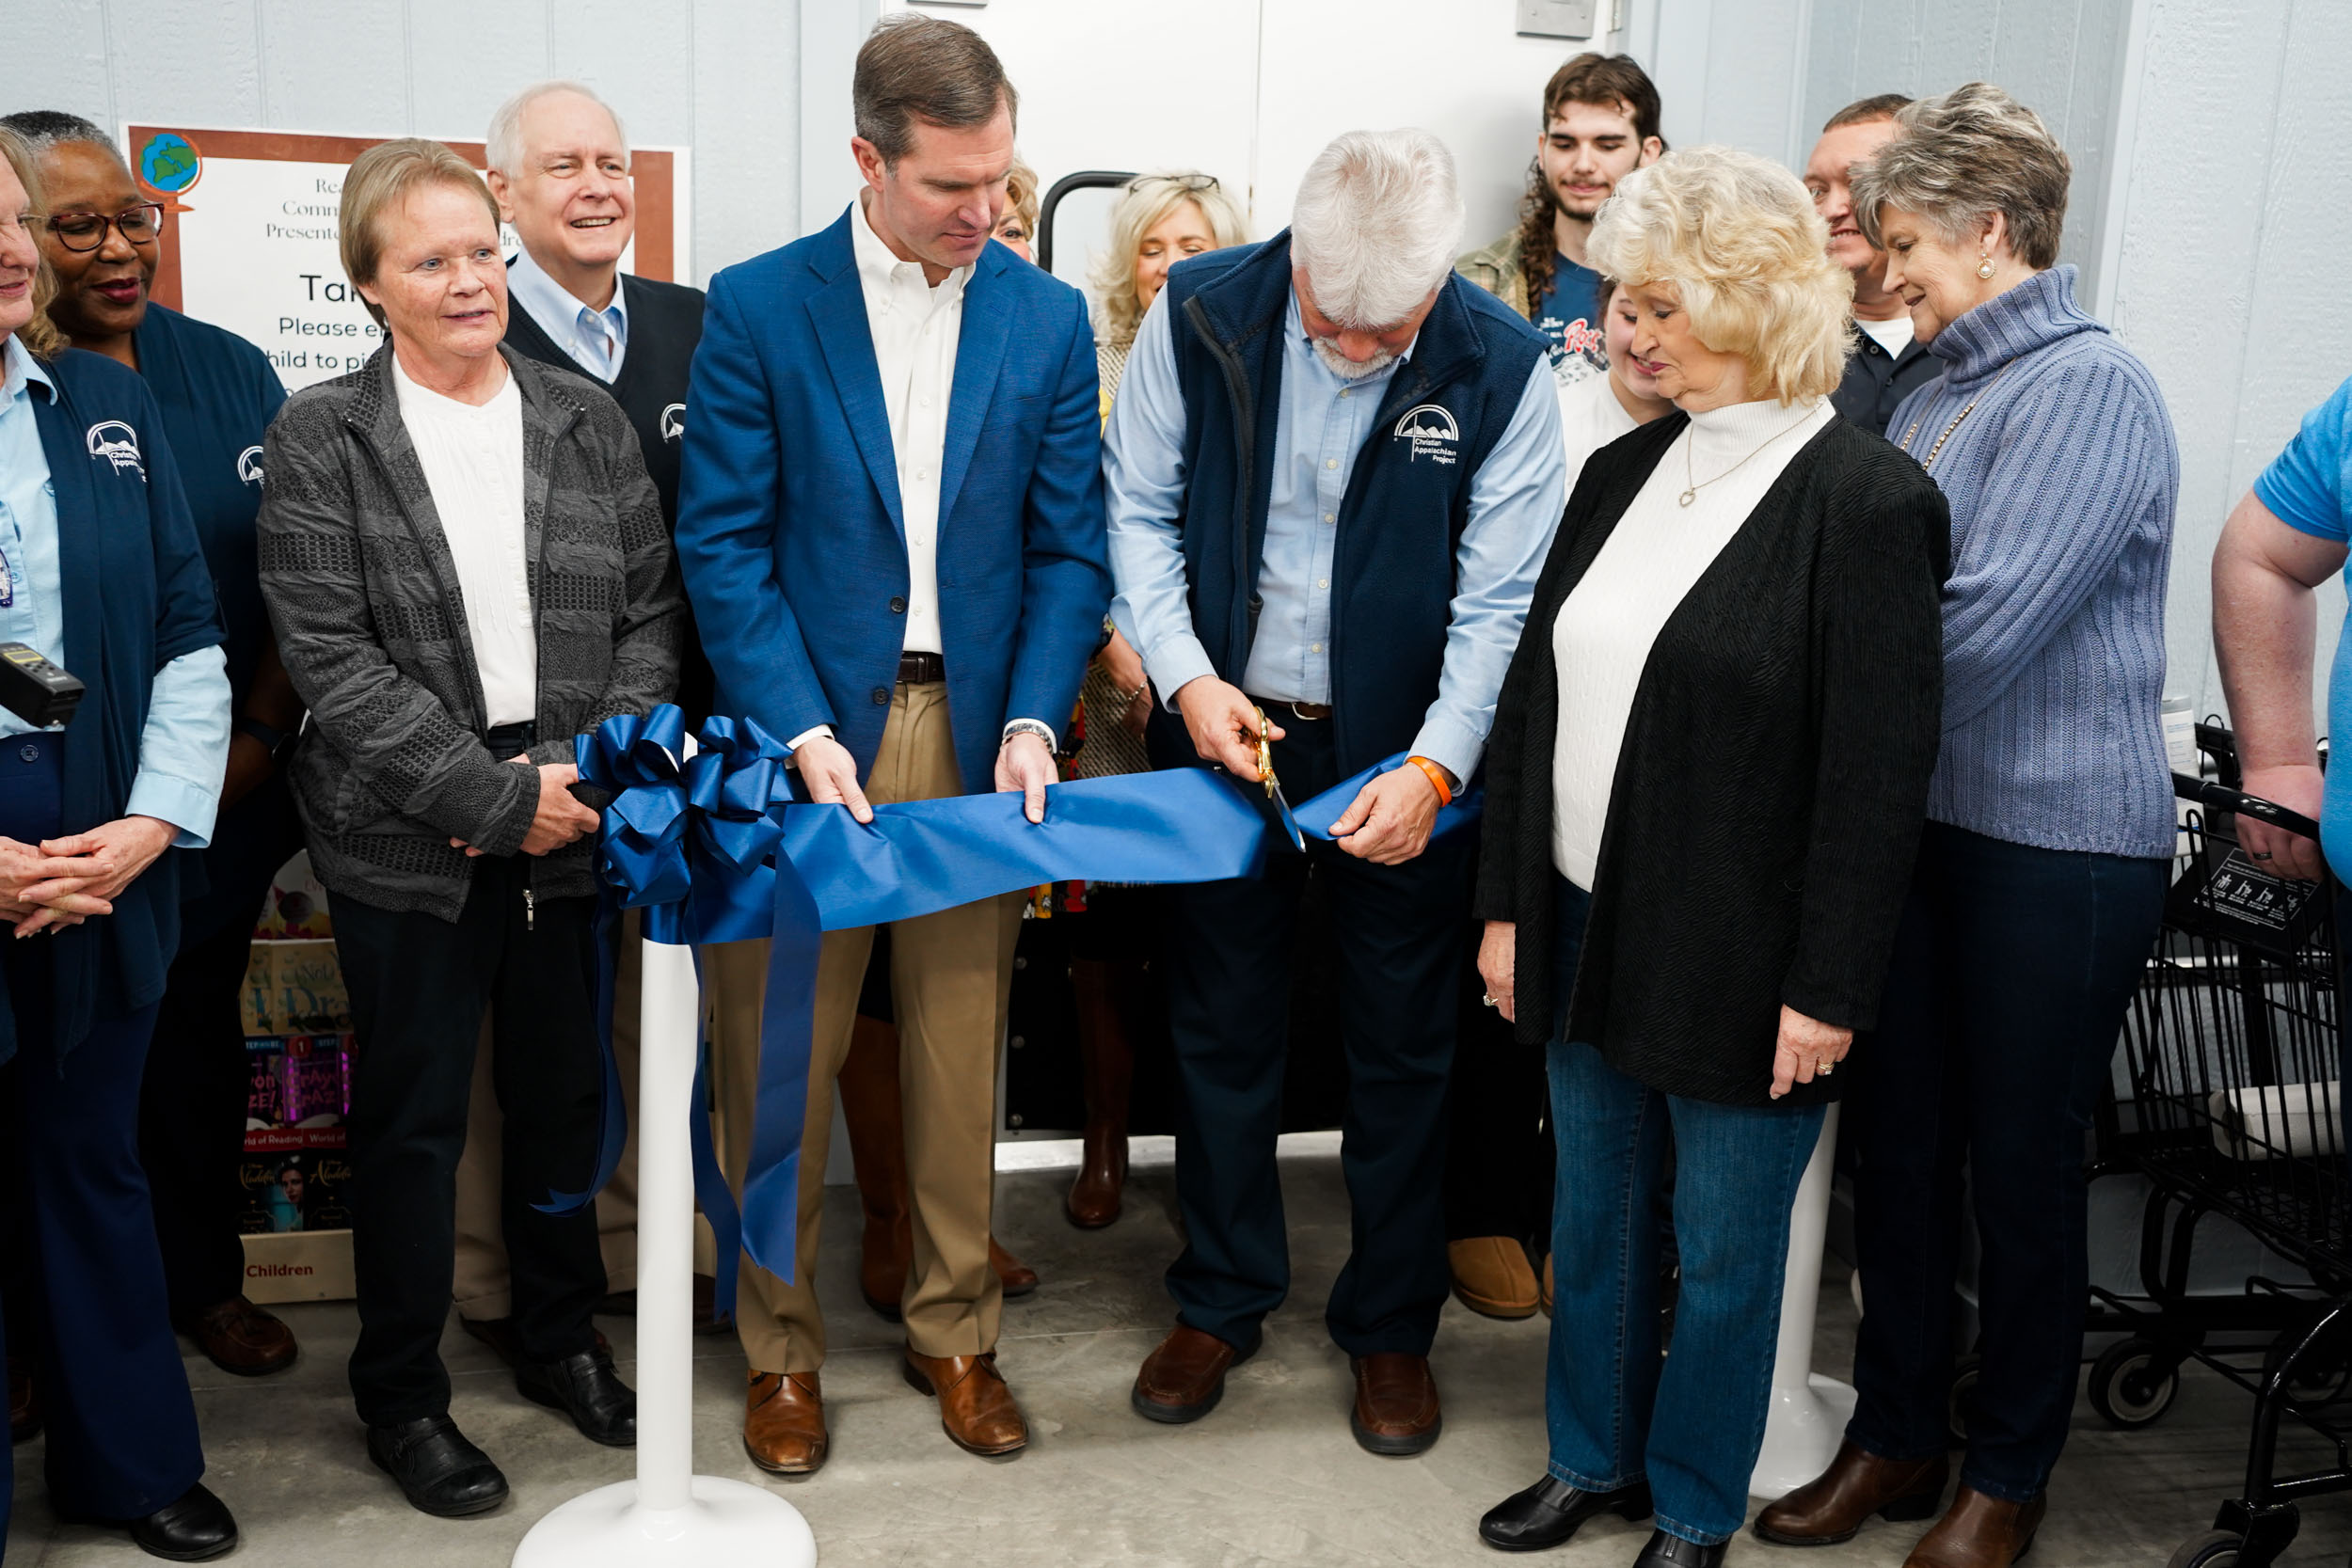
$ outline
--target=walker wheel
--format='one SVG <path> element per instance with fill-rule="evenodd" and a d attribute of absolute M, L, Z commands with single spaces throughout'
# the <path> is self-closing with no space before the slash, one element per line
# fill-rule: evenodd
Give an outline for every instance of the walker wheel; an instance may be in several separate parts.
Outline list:
<path fill-rule="evenodd" d="M 1974 1353 L 1959 1357 L 1955 1364 L 1947 1402 L 1947 1433 L 1950 1445 L 1955 1450 L 1967 1448 L 1974 1398 L 1981 1369 L 1981 1357 Z"/>
<path fill-rule="evenodd" d="M 2112 1426 L 2133 1431 L 2152 1424 L 2165 1415 L 2180 1390 L 2179 1366 L 2157 1344 L 2134 1337 L 2110 1347 L 2093 1364 L 2087 1391 L 2094 1410 Z"/>
<path fill-rule="evenodd" d="M 2167 1568 L 2240 1568 L 2240 1558 L 2243 1537 L 2234 1531 L 2214 1531 L 2186 1543 L 2169 1559 Z"/>

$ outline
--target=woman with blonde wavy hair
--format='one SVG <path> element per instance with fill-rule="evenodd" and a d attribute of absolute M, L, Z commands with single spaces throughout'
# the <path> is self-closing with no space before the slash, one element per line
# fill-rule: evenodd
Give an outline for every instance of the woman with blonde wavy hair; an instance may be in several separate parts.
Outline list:
<path fill-rule="evenodd" d="M 1122 189 L 1112 215 L 1110 244 L 1096 259 L 1091 280 L 1103 299 L 1097 344 L 1103 415 L 1106 417 L 1137 329 L 1174 264 L 1189 257 L 1244 243 L 1248 238 L 1244 214 L 1214 176 L 1195 171 L 1166 171 L 1136 175 Z"/>
<path fill-rule="evenodd" d="M 1941 495 L 1913 462 L 1830 408 L 1848 348 L 1851 278 L 1825 256 L 1826 230 L 1794 175 L 1752 154 L 1704 147 L 1629 174 L 1596 220 L 1588 254 L 1637 307 L 1630 348 L 1677 409 L 1597 451 L 1583 468 L 1536 589 L 1490 738 L 1477 912 L 1487 921 L 1479 961 L 1489 996 L 1526 1044 L 1546 1043 L 1557 1153 L 1546 1475 L 1485 1515 L 1480 1535 L 1502 1550 L 1554 1546 L 1598 1512 L 1657 1521 L 1636 1568 L 1714 1568 L 1741 1522 L 1768 1406 L 1791 1205 L 1854 1032 L 1872 1024 L 1935 757 L 1940 689 L 1938 597 L 1948 523 Z M 1657 1203 L 1669 1137 L 1675 1147 L 1674 1231 L 1682 1271 L 1672 1358 L 1659 1354 Z"/>

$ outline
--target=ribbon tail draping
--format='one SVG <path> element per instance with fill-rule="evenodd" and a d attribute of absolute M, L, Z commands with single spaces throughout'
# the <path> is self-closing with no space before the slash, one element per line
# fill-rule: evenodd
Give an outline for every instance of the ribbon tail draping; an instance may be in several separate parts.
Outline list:
<path fill-rule="evenodd" d="M 698 1207 L 713 1233 L 716 1260 L 714 1311 L 723 1316 L 735 1313 L 742 1228 L 740 1215 L 715 1148 L 709 1080 L 711 1043 L 707 1032 L 702 1031 L 698 1042 L 690 1137 L 693 1183 Z M 704 978 L 703 954 L 698 947 L 693 950 L 698 990 Z"/>
<path fill-rule="evenodd" d="M 1375 778 L 1404 766 L 1407 753 L 1398 752 L 1297 805 L 1292 814 L 1305 837 L 1327 843 L 1336 842 L 1329 826 L 1339 820 L 1362 788 Z M 1431 844 L 1445 840 L 1477 823 L 1483 809 L 1483 787 L 1473 785 L 1457 794 L 1454 800 L 1440 808 L 1431 832 Z"/>

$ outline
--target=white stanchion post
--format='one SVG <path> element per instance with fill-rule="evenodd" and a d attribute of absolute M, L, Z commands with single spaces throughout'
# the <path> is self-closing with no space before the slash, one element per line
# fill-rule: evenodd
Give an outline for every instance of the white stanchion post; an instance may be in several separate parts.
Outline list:
<path fill-rule="evenodd" d="M 639 1116 L 638 1478 L 598 1488 L 556 1507 L 530 1530 L 513 1557 L 514 1568 L 809 1568 L 818 1561 L 813 1535 L 796 1508 L 765 1488 L 736 1480 L 692 1474 L 692 1338 L 691 1307 L 693 1210 L 690 1134 L 699 1018 L 698 986 L 690 948 L 643 942 Z"/>
<path fill-rule="evenodd" d="M 1751 1477 L 1750 1495 L 1775 1499 L 1819 1477 L 1835 1456 L 1857 1398 L 1851 1386 L 1810 1371 L 1820 1271 L 1824 1252 L 1839 1106 L 1831 1104 L 1793 1203 L 1772 1400 L 1762 1449 Z"/>

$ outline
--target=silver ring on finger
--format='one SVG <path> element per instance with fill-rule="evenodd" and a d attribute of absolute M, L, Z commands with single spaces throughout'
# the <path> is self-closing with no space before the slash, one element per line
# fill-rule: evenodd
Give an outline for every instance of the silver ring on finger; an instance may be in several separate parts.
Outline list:
<path fill-rule="evenodd" d="M 1820 1061 L 1816 1064 L 1815 1073 L 1817 1077 L 1826 1077 L 1832 1075 L 1835 1069 L 1835 1064 L 1828 1061 Z"/>
<path fill-rule="evenodd" d="M 1483 1006 L 1489 1007 L 1498 1007 L 1500 1004 L 1497 997 L 1490 993 L 1483 996 Z"/>
<path fill-rule="evenodd" d="M 2274 859 L 2273 852 L 2249 851 L 2250 858 L 2256 861 L 2268 862 Z"/>

